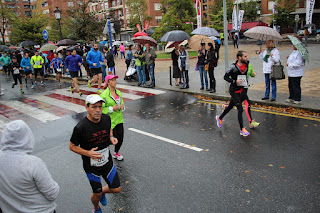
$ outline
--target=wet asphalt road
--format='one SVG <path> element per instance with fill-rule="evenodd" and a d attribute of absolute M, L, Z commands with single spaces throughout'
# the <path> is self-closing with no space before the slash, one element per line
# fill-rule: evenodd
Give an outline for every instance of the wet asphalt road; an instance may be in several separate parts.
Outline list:
<path fill-rule="evenodd" d="M 126 103 L 125 120 L 125 139 L 121 151 L 125 161 L 116 163 L 121 180 L 122 192 L 116 195 L 107 195 L 108 205 L 102 208 L 104 212 L 289 212 L 320 212 L 320 159 L 319 122 L 303 119 L 257 112 L 252 113 L 254 118 L 262 124 L 246 138 L 240 137 L 236 110 L 232 110 L 225 118 L 222 129 L 216 127 L 215 116 L 221 113 L 221 105 L 198 102 L 197 98 L 182 93 L 169 92 L 163 94 L 132 101 Z M 57 200 L 57 212 L 72 212 L 85 213 L 93 210 L 90 200 L 91 188 L 82 167 L 81 157 L 69 151 L 68 144 L 74 126 L 87 113 L 80 113 L 43 124 L 35 124 L 31 126 L 36 138 L 36 146 L 33 154 L 42 158 L 46 163 L 53 177 L 60 185 L 60 194 Z M 131 128 L 204 149 L 199 152 L 129 130 Z M 248 128 L 248 122 L 244 113 L 244 123 Z"/>

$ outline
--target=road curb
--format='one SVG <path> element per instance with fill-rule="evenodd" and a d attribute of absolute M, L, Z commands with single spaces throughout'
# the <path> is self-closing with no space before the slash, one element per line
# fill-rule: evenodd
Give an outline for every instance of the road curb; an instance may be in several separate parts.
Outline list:
<path fill-rule="evenodd" d="M 262 101 L 260 100 L 250 99 L 251 103 L 251 105 L 255 105 L 256 104 L 264 106 L 270 106 L 277 107 L 288 108 L 293 107 L 291 108 L 297 109 L 306 110 L 311 112 L 320 113 L 320 109 L 319 109 L 308 107 L 301 106 L 297 105 L 293 105 L 288 103 L 270 102 Z M 207 93 L 203 93 L 191 91 L 173 89 L 169 88 L 156 87 L 156 89 L 160 89 L 172 91 L 194 95 L 198 95 L 215 99 L 215 100 L 228 101 L 230 100 L 230 96 L 228 95 L 222 95 Z M 78 80 L 81 81 L 86 82 L 89 80 L 88 79 L 84 77 L 80 78 L 79 76 Z M 63 76 L 62 79 L 72 79 L 69 77 Z M 47 75 L 50 77 L 56 77 L 53 75 Z M 129 85 L 133 86 L 131 84 L 127 84 L 125 85 Z"/>

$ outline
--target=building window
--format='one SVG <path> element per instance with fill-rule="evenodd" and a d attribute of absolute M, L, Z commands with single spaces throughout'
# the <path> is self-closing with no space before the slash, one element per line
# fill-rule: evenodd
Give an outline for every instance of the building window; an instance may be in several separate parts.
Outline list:
<path fill-rule="evenodd" d="M 43 10 L 43 13 L 44 15 L 49 14 L 49 9 L 45 9 L 47 10 Z"/>
<path fill-rule="evenodd" d="M 121 17 L 122 15 L 122 11 L 120 10 L 118 10 L 118 16 Z"/>
<path fill-rule="evenodd" d="M 161 9 L 161 4 L 159 3 L 154 3 L 154 10 L 156 11 L 160 11 Z"/>
<path fill-rule="evenodd" d="M 117 6 L 121 5 L 120 2 L 120 0 L 117 0 Z"/>
<path fill-rule="evenodd" d="M 73 7 L 74 5 L 74 3 L 72 2 L 68 2 L 68 7 Z"/>
<path fill-rule="evenodd" d="M 207 1 L 208 0 L 203 0 L 203 3 L 206 3 Z"/>
<path fill-rule="evenodd" d="M 205 19 L 209 18 L 208 17 L 207 13 L 203 13 Z"/>
<path fill-rule="evenodd" d="M 116 1 L 114 0 L 112 2 L 112 7 L 115 7 L 116 5 Z"/>
<path fill-rule="evenodd" d="M 207 9 L 207 5 L 203 5 L 203 11 L 206 11 Z"/>
<path fill-rule="evenodd" d="M 104 3 L 101 3 L 101 8 L 103 11 L 104 7 Z"/>
<path fill-rule="evenodd" d="M 275 4 L 275 2 L 273 1 L 268 1 L 268 10 L 271 11 L 272 11 Z"/>
<path fill-rule="evenodd" d="M 155 22 L 158 23 L 162 21 L 162 16 L 155 16 Z"/>
<path fill-rule="evenodd" d="M 41 6 L 42 7 L 47 7 L 48 6 L 48 2 L 46 1 L 42 3 Z"/>
<path fill-rule="evenodd" d="M 23 0 L 23 3 L 30 3 L 29 0 Z"/>

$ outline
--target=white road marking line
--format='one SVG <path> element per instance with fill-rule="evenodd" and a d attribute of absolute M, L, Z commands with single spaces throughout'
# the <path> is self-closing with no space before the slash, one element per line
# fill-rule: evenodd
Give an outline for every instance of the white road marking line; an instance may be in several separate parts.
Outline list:
<path fill-rule="evenodd" d="M 140 87 L 134 86 L 123 85 L 121 84 L 117 84 L 117 87 L 120 88 L 133 90 L 143 92 L 145 92 L 157 95 L 160 94 L 162 94 L 167 93 L 165 91 L 154 89 Z"/>
<path fill-rule="evenodd" d="M 122 97 L 125 98 L 129 99 L 134 100 L 145 98 L 144 96 L 141 96 L 127 93 L 121 92 L 122 93 Z M 97 92 L 97 89 L 95 88 L 84 88 L 80 87 L 81 90 L 84 90 L 93 92 Z"/>
<path fill-rule="evenodd" d="M 2 132 L 7 124 L 7 122 L 8 124 L 11 120 L 1 115 L 0 116 L 0 132 Z"/>
<path fill-rule="evenodd" d="M 85 106 L 80 106 L 80 105 L 69 102 L 64 101 L 53 98 L 52 98 L 45 96 L 29 96 L 35 99 L 49 104 L 54 105 L 61 108 L 70 110 L 78 113 L 82 113 L 82 112 L 86 111 Z"/>
<path fill-rule="evenodd" d="M 128 130 L 142 134 L 150 137 L 164 141 L 175 145 L 179 146 L 196 151 L 199 151 L 197 152 L 203 151 L 203 149 L 193 146 L 180 142 L 166 138 L 152 134 L 152 133 L 145 132 L 134 128 L 128 128 Z"/>
<path fill-rule="evenodd" d="M 56 90 L 55 93 L 66 96 L 73 98 L 77 98 L 79 99 L 86 100 L 86 98 L 87 96 L 83 94 L 84 95 L 80 96 L 79 93 L 71 93 L 70 90 L 62 89 L 58 89 L 60 90 Z"/>
<path fill-rule="evenodd" d="M 62 118 L 60 117 L 50 113 L 28 105 L 19 101 L 8 101 L 10 102 L 3 103 L 3 104 L 30 116 L 42 122 L 44 122 L 56 120 Z"/>

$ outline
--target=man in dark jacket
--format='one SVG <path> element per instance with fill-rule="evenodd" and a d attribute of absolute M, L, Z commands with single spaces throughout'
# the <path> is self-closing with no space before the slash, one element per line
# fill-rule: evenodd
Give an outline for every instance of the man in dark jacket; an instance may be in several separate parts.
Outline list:
<path fill-rule="evenodd" d="M 106 63 L 108 67 L 108 75 L 112 75 L 113 74 L 112 72 L 116 73 L 115 72 L 115 64 L 113 55 L 110 48 L 109 50 L 108 48 L 108 51 L 105 58 L 106 58 L 105 64 Z"/>
<path fill-rule="evenodd" d="M 238 51 L 237 56 L 237 61 L 230 66 L 227 71 L 224 77 L 225 80 L 230 83 L 229 92 L 231 96 L 231 100 L 227 108 L 223 112 L 220 116 L 218 114 L 216 117 L 218 127 L 221 129 L 224 116 L 236 105 L 238 112 L 238 119 L 240 127 L 240 135 L 245 137 L 251 134 L 244 128 L 242 114 L 243 110 L 242 103 L 244 100 L 246 107 L 246 112 L 250 122 L 250 128 L 253 120 L 251 116 L 250 103 L 249 99 L 247 95 L 247 91 L 246 87 L 248 86 L 247 78 L 248 68 L 248 57 L 246 51 Z"/>

